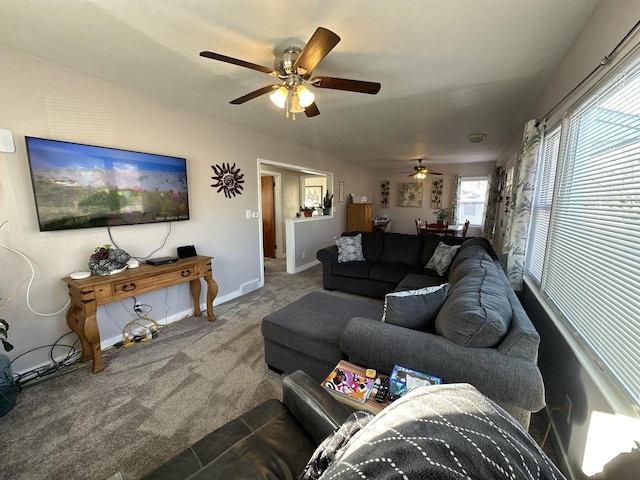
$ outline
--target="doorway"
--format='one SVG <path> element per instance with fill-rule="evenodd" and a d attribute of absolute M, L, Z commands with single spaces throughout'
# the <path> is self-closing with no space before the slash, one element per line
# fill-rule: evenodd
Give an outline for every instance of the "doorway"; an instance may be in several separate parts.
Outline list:
<path fill-rule="evenodd" d="M 276 258 L 276 233 L 275 210 L 275 178 L 271 175 L 261 176 L 261 191 L 262 213 L 263 243 L 263 256 L 269 258 Z"/>

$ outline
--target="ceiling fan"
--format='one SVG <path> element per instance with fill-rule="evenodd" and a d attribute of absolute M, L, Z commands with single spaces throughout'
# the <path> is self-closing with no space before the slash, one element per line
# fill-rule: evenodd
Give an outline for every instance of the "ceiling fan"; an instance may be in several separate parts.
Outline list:
<path fill-rule="evenodd" d="M 242 60 L 216 53 L 207 51 L 200 52 L 200 56 L 255 70 L 277 78 L 282 82 L 266 86 L 230 101 L 231 104 L 238 105 L 268 93 L 272 102 L 281 108 L 286 108 L 287 118 L 291 112 L 295 121 L 295 114 L 304 112 L 307 117 L 316 116 L 320 113 L 315 103 L 315 95 L 306 87 L 308 86 L 370 94 L 377 94 L 381 87 L 381 83 L 322 76 L 311 77 L 313 71 L 324 57 L 335 47 L 340 40 L 339 36 L 329 30 L 322 27 L 318 27 L 304 48 L 288 47 L 279 55 L 275 59 L 273 68 L 266 67 Z"/>
<path fill-rule="evenodd" d="M 426 167 L 422 165 L 422 159 L 417 159 L 418 165 L 414 167 L 414 172 L 407 176 L 412 177 L 421 180 L 427 177 L 425 175 L 442 175 L 442 173 L 433 172 Z"/>

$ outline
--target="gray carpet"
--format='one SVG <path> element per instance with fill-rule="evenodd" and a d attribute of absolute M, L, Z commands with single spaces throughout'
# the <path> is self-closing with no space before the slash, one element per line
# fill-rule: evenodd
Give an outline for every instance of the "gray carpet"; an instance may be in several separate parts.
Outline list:
<path fill-rule="evenodd" d="M 134 480 L 214 429 L 266 399 L 281 397 L 281 377 L 265 367 L 260 322 L 265 315 L 314 290 L 321 289 L 321 269 L 316 267 L 296 275 L 285 274 L 284 261 L 267 260 L 265 268 L 265 287 L 214 309 L 218 321 L 210 323 L 203 317 L 192 317 L 163 329 L 156 339 L 117 351 L 105 358 L 105 372 L 95 375 L 86 367 L 24 389 L 14 409 L 0 420 L 0 450 L 3 454 L 0 463 L 0 479 L 103 479 L 122 469 Z"/>
<path fill-rule="evenodd" d="M 0 419 L 0 450 L 3 454 L 0 463 L 0 479 L 105 479 L 120 470 L 126 472 L 130 479 L 138 478 L 206 434 L 266 399 L 281 397 L 281 378 L 265 367 L 260 322 L 264 316 L 311 291 L 322 289 L 320 265 L 296 275 L 285 274 L 284 260 L 267 260 L 265 266 L 265 287 L 214 309 L 218 321 L 209 324 L 205 317 L 188 319 L 163 329 L 158 338 L 117 351 L 105 357 L 106 370 L 94 376 L 86 366 L 24 389 L 14 410 Z M 535 414 L 530 432 L 538 440 L 544 432 L 545 418 Z"/>

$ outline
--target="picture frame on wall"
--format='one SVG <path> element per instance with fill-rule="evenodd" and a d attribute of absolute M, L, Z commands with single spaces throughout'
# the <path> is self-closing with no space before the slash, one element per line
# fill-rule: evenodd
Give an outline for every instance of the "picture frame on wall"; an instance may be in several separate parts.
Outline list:
<path fill-rule="evenodd" d="M 343 181 L 339 181 L 338 196 L 339 202 L 344 202 L 344 183 Z"/>
<path fill-rule="evenodd" d="M 422 183 L 399 183 L 397 202 L 398 207 L 422 207 L 423 195 L 423 187 Z"/>
<path fill-rule="evenodd" d="M 318 206 L 322 204 L 323 194 L 323 186 L 305 186 L 305 198 L 304 202 L 305 206 L 314 206 L 312 207 Z"/>

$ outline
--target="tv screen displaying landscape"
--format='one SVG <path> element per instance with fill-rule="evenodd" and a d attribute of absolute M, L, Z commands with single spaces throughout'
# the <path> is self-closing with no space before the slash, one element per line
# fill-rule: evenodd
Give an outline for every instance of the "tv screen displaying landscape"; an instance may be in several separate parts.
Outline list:
<path fill-rule="evenodd" d="M 186 159 L 182 158 L 31 137 L 25 137 L 40 231 L 46 231 L 189 220 Z"/>

